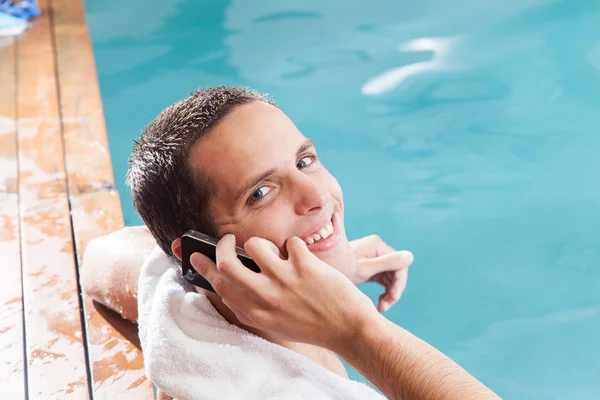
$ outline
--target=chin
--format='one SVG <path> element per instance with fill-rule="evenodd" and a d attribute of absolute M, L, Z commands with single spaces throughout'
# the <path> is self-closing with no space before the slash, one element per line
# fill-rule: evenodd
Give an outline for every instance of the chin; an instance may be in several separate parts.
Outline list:
<path fill-rule="evenodd" d="M 357 264 L 354 252 L 347 240 L 343 240 L 337 247 L 337 249 L 329 254 L 324 254 L 319 257 L 321 260 L 342 273 L 347 277 L 351 279 L 355 276 Z"/>

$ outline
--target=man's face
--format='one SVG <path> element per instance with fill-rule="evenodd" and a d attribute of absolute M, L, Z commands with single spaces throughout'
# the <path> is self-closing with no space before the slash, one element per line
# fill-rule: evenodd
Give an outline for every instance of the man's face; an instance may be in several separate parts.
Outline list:
<path fill-rule="evenodd" d="M 285 244 L 288 238 L 295 236 L 305 240 L 310 251 L 323 261 L 351 277 L 356 270 L 356 259 L 345 234 L 344 223 L 344 207 L 342 191 L 336 180 L 319 161 L 314 144 L 304 136 L 284 113 L 275 107 L 263 102 L 254 102 L 237 108 L 193 147 L 191 154 L 191 162 L 212 183 L 214 188 L 208 210 L 215 222 L 219 237 L 228 234 L 235 234 L 239 246 L 252 237 L 261 237 L 274 243 L 286 255 Z"/>

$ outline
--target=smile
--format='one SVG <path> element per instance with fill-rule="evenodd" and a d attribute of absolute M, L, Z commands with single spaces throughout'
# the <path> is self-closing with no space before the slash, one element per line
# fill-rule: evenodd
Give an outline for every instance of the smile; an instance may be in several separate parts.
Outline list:
<path fill-rule="evenodd" d="M 335 214 L 324 220 L 315 227 L 310 234 L 307 234 L 302 238 L 305 242 L 309 250 L 314 253 L 330 250 L 338 244 L 341 237 L 338 226 L 336 222 Z"/>
<path fill-rule="evenodd" d="M 311 245 L 320 241 L 328 238 L 334 231 L 333 225 L 331 221 L 323 228 L 322 228 L 317 232 L 313 234 L 312 234 L 304 239 L 307 245 Z"/>

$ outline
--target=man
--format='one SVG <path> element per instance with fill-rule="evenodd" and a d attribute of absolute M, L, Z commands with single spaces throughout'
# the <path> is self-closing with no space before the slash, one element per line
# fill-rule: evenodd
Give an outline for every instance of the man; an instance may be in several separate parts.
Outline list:
<path fill-rule="evenodd" d="M 332 267 L 355 285 L 370 279 L 379 280 L 386 288 L 386 293 L 380 298 L 379 310 L 384 311 L 399 297 L 406 280 L 406 268 L 413 261 L 410 253 L 395 254 L 403 259 L 384 273 L 373 275 L 358 267 L 356 252 L 346 237 L 344 226 L 344 205 L 342 192 L 337 182 L 320 162 L 313 142 L 302 135 L 284 113 L 262 95 L 245 89 L 219 87 L 199 91 L 163 111 L 146 129 L 133 151 L 128 179 L 136 208 L 158 244 L 164 252 L 181 260 L 181 235 L 191 228 L 223 239 L 219 252 L 221 256 L 232 250 L 234 244 L 242 246 L 247 243 L 260 266 L 272 254 L 281 260 L 294 255 L 289 253 L 289 238 L 296 238 L 321 266 Z M 222 278 L 214 281 L 216 292 L 225 295 L 226 304 L 219 294 L 198 289 L 227 321 L 272 342 L 304 355 L 339 375 L 348 376 L 338 357 L 326 348 L 337 348 L 316 339 L 314 344 L 304 336 L 300 342 L 261 330 L 252 318 L 239 310 L 243 283 L 235 284 Z M 210 276 L 209 263 L 196 255 L 195 265 Z M 249 239 L 262 238 L 258 245 Z M 264 270 L 272 270 L 271 260 Z"/>
<path fill-rule="evenodd" d="M 323 261 L 336 268 L 357 283 L 365 280 L 357 270 L 356 258 L 344 231 L 344 206 L 341 188 L 320 162 L 313 142 L 304 137 L 284 113 L 262 95 L 248 90 L 218 87 L 199 91 L 162 112 L 147 128 L 133 151 L 128 179 L 136 209 L 163 250 L 181 259 L 181 251 L 178 238 L 190 228 L 217 237 L 230 233 L 236 234 L 239 246 L 252 236 L 264 237 L 285 252 L 285 241 L 292 236 L 302 236 Z M 387 292 L 379 303 L 384 311 L 397 298 L 402 287 L 401 272 L 387 279 Z M 233 324 L 240 325 L 215 293 L 203 291 L 221 314 Z M 344 368 L 336 357 L 328 356 L 339 372 Z M 332 234 L 326 238 L 323 229 L 330 229 Z M 314 355 L 316 350 L 309 348 L 306 352 Z"/>

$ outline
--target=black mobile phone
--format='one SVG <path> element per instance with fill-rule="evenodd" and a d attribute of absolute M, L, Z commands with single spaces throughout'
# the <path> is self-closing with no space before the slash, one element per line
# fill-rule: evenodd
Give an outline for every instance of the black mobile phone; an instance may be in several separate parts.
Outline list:
<path fill-rule="evenodd" d="M 182 237 L 182 276 L 188 282 L 198 287 L 214 292 L 215 291 L 209 282 L 195 270 L 190 261 L 191 255 L 196 252 L 202 253 L 216 263 L 216 248 L 218 239 L 193 230 L 188 230 Z M 236 252 L 239 260 L 248 268 L 256 272 L 260 272 L 260 268 L 242 248 L 236 246 Z"/>

